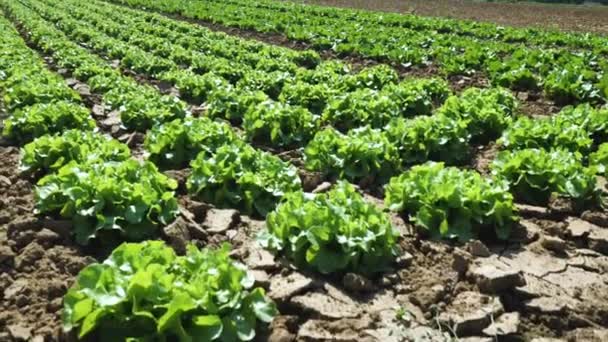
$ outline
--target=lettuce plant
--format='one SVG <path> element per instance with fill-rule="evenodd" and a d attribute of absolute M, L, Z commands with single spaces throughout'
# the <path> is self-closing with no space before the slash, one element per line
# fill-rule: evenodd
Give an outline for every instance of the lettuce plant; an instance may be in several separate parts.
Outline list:
<path fill-rule="evenodd" d="M 212 153 L 221 146 L 234 143 L 239 139 L 230 126 L 223 122 L 213 121 L 206 117 L 196 118 L 189 117 L 184 119 L 177 119 L 173 121 L 155 126 L 149 131 L 144 142 L 144 147 L 150 160 L 160 167 L 165 168 L 177 168 L 186 166 L 188 162 L 192 160 L 202 151 Z"/>
<path fill-rule="evenodd" d="M 223 87 L 215 90 L 209 94 L 207 105 L 207 115 L 213 118 L 222 118 L 237 124 L 241 122 L 246 112 L 252 107 L 269 99 L 268 95 L 261 91 L 253 91 L 236 89 L 232 87 Z"/>
<path fill-rule="evenodd" d="M 313 269 L 322 273 L 346 272 L 351 271 L 370 274 L 384 271 L 396 254 L 398 233 L 392 226 L 389 217 L 379 209 L 366 201 L 355 190 L 353 186 L 346 182 L 339 182 L 330 192 L 318 194 L 307 194 L 300 192 L 289 194 L 276 210 L 269 214 L 266 221 L 267 229 L 258 236 L 259 243 L 265 248 L 285 255 L 300 267 Z"/>
<path fill-rule="evenodd" d="M 318 116 L 314 115 L 303 107 L 297 106 L 286 105 L 279 102 L 269 101 L 265 101 L 249 109 L 245 114 L 243 121 L 243 126 L 246 136 L 249 141 L 260 143 L 270 144 L 283 147 L 288 147 L 301 146 L 311 139 L 319 124 Z"/>
<path fill-rule="evenodd" d="M 293 105 L 303 106 L 315 114 L 321 114 L 325 107 L 329 99 L 336 95 L 337 91 L 330 88 L 325 84 L 313 84 L 302 82 L 297 82 L 293 83 L 289 83 L 284 86 L 279 97 L 279 101 Z"/>
<path fill-rule="evenodd" d="M 160 173 L 152 163 L 146 162 L 141 164 L 134 159 L 119 162 L 92 161 L 85 163 L 79 163 L 72 161 L 61 168 L 55 173 L 46 176 L 38 181 L 35 191 L 36 212 L 44 214 L 57 214 L 64 218 L 72 220 L 75 237 L 78 243 L 85 245 L 93 238 L 112 233 L 118 234 L 124 240 L 140 240 L 154 236 L 160 225 L 165 225 L 173 221 L 177 212 L 177 202 L 172 191 L 177 188 L 177 182 Z"/>
<path fill-rule="evenodd" d="M 34 173 L 40 171 L 47 172 L 59 170 L 64 165 L 72 161 L 83 163 L 96 160 L 111 161 L 120 161 L 127 160 L 131 155 L 128 146 L 100 133 L 75 130 L 69 130 L 60 135 L 46 135 L 38 138 L 23 147 L 21 163 L 21 170 Z"/>
<path fill-rule="evenodd" d="M 401 115 L 408 117 L 419 115 L 430 115 L 434 107 L 441 104 L 447 99 L 451 92 L 446 81 L 439 79 L 431 78 L 433 79 L 413 79 L 405 80 L 398 84 L 392 84 L 385 87 L 382 92 L 388 95 L 391 99 L 397 103 L 400 110 Z"/>
<path fill-rule="evenodd" d="M 438 111 L 438 115 L 443 115 L 454 119 L 466 121 L 472 139 L 482 142 L 486 142 L 499 137 L 503 130 L 508 127 L 512 120 L 512 117 L 517 106 L 517 102 L 513 95 L 507 90 L 502 88 L 481 89 L 475 88 L 468 89 L 459 96 L 450 96 Z"/>
<path fill-rule="evenodd" d="M 597 173 L 603 175 L 608 176 L 608 143 L 603 143 L 605 144 L 600 145 L 597 151 L 593 153 L 589 156 L 589 165 L 594 168 Z"/>
<path fill-rule="evenodd" d="M 517 200 L 529 203 L 542 205 L 547 204 L 552 194 L 571 199 L 581 207 L 587 204 L 596 204 L 600 203 L 594 171 L 590 168 L 584 167 L 581 161 L 582 155 L 564 150 L 523 149 L 516 151 L 504 151 L 499 154 L 491 166 L 492 172 L 497 178 L 508 182 L 511 190 Z"/>
<path fill-rule="evenodd" d="M 279 200 L 287 193 L 299 190 L 302 186 L 295 167 L 268 153 L 257 150 L 245 144 L 222 145 L 215 154 L 210 156 L 202 151 L 191 164 L 192 173 L 188 180 L 187 185 L 190 193 L 203 200 L 222 207 L 240 208 L 245 214 L 254 214 L 265 217 L 268 212 L 274 209 Z"/>
<path fill-rule="evenodd" d="M 317 133 L 314 138 L 305 148 L 305 164 L 307 169 L 321 172 L 328 176 L 346 179 L 355 182 L 365 179 L 369 179 L 379 182 L 385 181 L 401 168 L 401 160 L 397 147 L 389 141 L 381 131 L 367 127 L 350 130 L 347 134 L 343 134 L 332 128 L 327 128 Z"/>
<path fill-rule="evenodd" d="M 366 89 L 362 89 L 337 96 L 330 100 L 322 115 L 323 122 L 328 123 L 342 131 L 347 131 L 353 128 L 370 125 L 374 128 L 378 128 L 383 126 L 389 122 L 391 118 L 397 117 L 399 112 L 398 104 L 391 99 L 388 95 L 374 90 Z"/>
<path fill-rule="evenodd" d="M 46 72 L 32 72 L 36 70 L 24 68 L 10 75 L 7 79 L 3 80 L 1 86 L 3 95 L 2 100 L 5 107 L 10 111 L 38 104 L 50 103 L 59 101 L 67 103 L 80 101 L 80 97 L 75 91 L 68 87 L 64 80 L 60 76 Z"/>
<path fill-rule="evenodd" d="M 366 88 L 375 90 L 379 90 L 389 84 L 393 84 L 397 82 L 399 78 L 397 72 L 391 67 L 385 64 L 380 64 L 378 65 L 364 68 L 359 72 L 351 77 L 346 79 L 347 86 L 352 90 Z"/>
<path fill-rule="evenodd" d="M 269 323 L 277 313 L 275 305 L 266 297 L 263 288 L 253 287 L 254 280 L 243 265 L 231 259 L 229 245 L 224 245 L 218 250 L 198 249 L 192 245 L 188 247 L 186 255 L 178 257 L 173 250 L 160 241 L 146 241 L 139 243 L 125 243 L 116 248 L 103 263 L 94 263 L 81 270 L 75 283 L 64 297 L 63 324 L 64 331 L 76 331 L 79 338 L 92 339 L 102 341 L 233 341 L 249 341 L 255 337 L 257 321 Z"/>
<path fill-rule="evenodd" d="M 95 127 L 95 122 L 91 117 L 89 112 L 85 107 L 71 102 L 61 101 L 35 104 L 15 111 L 12 115 L 5 120 L 4 124 L 3 135 L 19 143 L 26 143 L 31 141 L 35 138 L 48 134 L 55 134 L 70 129 L 78 129 L 86 131 L 92 131 Z"/>
<path fill-rule="evenodd" d="M 560 148 L 583 153 L 587 151 L 591 148 L 593 141 L 589 136 L 589 132 L 585 130 L 579 125 L 568 120 L 563 120 L 559 115 L 548 118 L 534 119 L 526 117 L 522 117 L 517 120 L 508 128 L 503 133 L 499 143 L 505 149 L 513 150 L 531 148 L 541 148 L 545 149 Z"/>
<path fill-rule="evenodd" d="M 389 141 L 393 144 L 398 147 L 403 165 L 413 165 L 431 160 L 436 161 L 442 161 L 448 164 L 460 164 L 469 159 L 470 155 L 469 150 L 469 135 L 466 129 L 466 122 L 460 120 L 456 120 L 440 115 L 435 115 L 431 116 L 422 116 L 411 119 L 405 119 L 401 118 L 393 119 L 385 128 L 385 133 Z"/>
<path fill-rule="evenodd" d="M 485 229 L 492 229 L 496 237 L 503 239 L 508 238 L 513 223 L 517 220 L 513 197 L 509 192 L 507 182 L 484 178 L 475 171 L 463 170 L 453 167 L 444 167 L 443 163 L 429 162 L 425 164 L 414 166 L 408 171 L 399 176 L 392 178 L 386 189 L 385 201 L 390 210 L 409 215 L 410 220 L 421 232 L 434 238 L 456 238 L 464 242 L 486 232 Z"/>

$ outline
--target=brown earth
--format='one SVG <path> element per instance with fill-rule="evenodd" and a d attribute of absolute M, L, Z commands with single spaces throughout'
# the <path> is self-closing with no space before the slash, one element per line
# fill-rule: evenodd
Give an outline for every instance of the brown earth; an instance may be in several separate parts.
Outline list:
<path fill-rule="evenodd" d="M 352 274 L 325 276 L 297 269 L 280 256 L 276 257 L 256 246 L 254 237 L 265 223 L 240 215 L 237 211 L 217 209 L 189 198 L 181 188 L 180 193 L 181 214 L 174 223 L 163 229 L 163 238 L 180 252 L 189 241 L 201 246 L 215 246 L 226 240 L 234 245 L 233 256 L 246 264 L 254 274 L 258 285 L 267 289 L 282 313 L 257 339 L 264 341 L 446 341 L 457 336 L 460 341 L 519 341 L 542 337 L 555 337 L 565 341 L 603 341 L 608 339 L 608 212 L 572 213 L 566 206 L 536 207 L 520 205 L 522 220 L 507 243 L 473 241 L 467 244 L 427 241 L 415 235 L 412 226 L 395 214 L 391 218 L 401 233 L 402 255 L 394 262 L 393 269 L 372 280 Z M 0 147 L 0 186 L 0 341 L 54 341 L 63 339 L 60 333 L 61 298 L 80 269 L 93 260 L 93 254 L 101 261 L 103 254 L 76 248 L 69 236 L 69 224 L 54 219 L 34 217 L 33 212 L 32 180 L 23 178 L 18 172 L 19 151 L 14 147 Z M 479 148 L 472 166 L 483 172 L 496 149 L 492 146 Z M 304 172 L 310 191 L 322 181 Z M 188 170 L 166 172 L 183 182 Z M 366 194 L 366 199 L 381 206 L 382 199 Z"/>
<path fill-rule="evenodd" d="M 302 2 L 306 3 L 339 7 L 347 7 L 390 12 L 409 13 L 425 16 L 431 16 L 491 22 L 503 25 L 522 27 L 537 27 L 547 29 L 555 29 L 567 31 L 586 32 L 592 32 L 607 35 L 608 31 L 608 6 L 594 5 L 576 5 L 532 3 L 527 2 L 515 3 L 509 3 L 505 2 L 499 3 L 464 0 L 383 0 L 377 1 L 355 0 L 292 0 L 292 2 Z"/>

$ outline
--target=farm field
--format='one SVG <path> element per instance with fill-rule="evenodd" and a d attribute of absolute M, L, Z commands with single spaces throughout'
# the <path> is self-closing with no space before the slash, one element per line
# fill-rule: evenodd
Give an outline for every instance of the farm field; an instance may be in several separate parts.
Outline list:
<path fill-rule="evenodd" d="M 0 341 L 608 341 L 608 40 L 603 31 L 559 25 L 572 32 L 505 26 L 491 23 L 308 5 L 272 0 L 158 0 L 0 0 Z M 349 7 L 347 2 L 315 2 Z"/>

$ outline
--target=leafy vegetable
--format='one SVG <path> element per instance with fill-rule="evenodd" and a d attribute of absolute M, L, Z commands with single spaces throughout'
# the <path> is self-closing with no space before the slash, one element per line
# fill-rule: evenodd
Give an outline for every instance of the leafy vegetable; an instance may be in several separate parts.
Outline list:
<path fill-rule="evenodd" d="M 85 163 L 89 161 L 101 160 L 106 161 L 120 161 L 127 160 L 130 156 L 130 151 L 128 146 L 102 134 L 98 133 L 76 130 L 69 130 L 60 135 L 45 135 L 24 146 L 22 151 L 21 170 L 31 172 L 44 171 L 46 172 L 58 170 L 64 165 L 72 161 L 80 163 Z"/>
<path fill-rule="evenodd" d="M 518 151 L 504 151 L 499 154 L 491 166 L 493 174 L 499 179 L 507 181 L 516 199 L 529 203 L 542 205 L 547 204 L 552 194 L 571 199 L 581 207 L 587 204 L 599 204 L 600 202 L 596 185 L 596 180 L 593 170 L 584 167 L 581 161 L 582 157 L 579 153 L 575 153 L 564 150 L 523 149 Z"/>
<path fill-rule="evenodd" d="M 195 160 L 191 163 L 192 173 L 187 182 L 188 190 L 195 196 L 222 207 L 232 207 L 240 209 L 247 214 L 256 214 L 263 217 L 274 208 L 279 201 L 286 193 L 296 191 L 302 187 L 295 168 L 277 157 L 244 144 L 234 144 L 232 145 L 225 145 L 217 149 L 215 154 L 211 156 L 204 152 L 200 153 Z"/>
<path fill-rule="evenodd" d="M 243 125 L 247 138 L 251 141 L 262 143 L 269 143 L 283 147 L 296 146 L 300 146 L 308 141 L 317 129 L 319 122 L 318 117 L 302 107 L 286 105 L 272 101 L 265 101 L 249 109 L 245 114 L 243 121 Z"/>
<path fill-rule="evenodd" d="M 66 331 L 77 330 L 79 338 L 92 338 L 103 341 L 115 341 L 136 340 L 141 341 L 164 340 L 189 341 L 250 341 L 256 336 L 257 319 L 268 324 L 277 313 L 275 305 L 266 297 L 263 288 L 253 288 L 253 279 L 244 266 L 229 258 L 230 248 L 226 244 L 217 250 L 199 249 L 190 245 L 185 256 L 177 256 L 173 250 L 160 241 L 147 241 L 140 243 L 125 243 L 116 248 L 104 262 L 89 265 L 80 272 L 76 282 L 64 297 L 63 326 Z"/>
<path fill-rule="evenodd" d="M 603 143 L 605 144 L 600 145 L 597 151 L 593 153 L 589 156 L 589 165 L 595 169 L 598 174 L 608 175 L 608 143 Z"/>
<path fill-rule="evenodd" d="M 6 119 L 4 124 L 3 135 L 17 142 L 22 143 L 31 142 L 34 138 L 49 134 L 58 133 L 68 129 L 94 130 L 95 126 L 95 122 L 90 116 L 89 112 L 85 107 L 71 102 L 61 101 L 46 103 L 38 103 L 29 107 L 25 107 L 14 112 L 10 117 Z"/>
<path fill-rule="evenodd" d="M 323 122 L 328 123 L 342 131 L 347 131 L 353 128 L 370 125 L 374 128 L 378 128 L 383 126 L 388 123 L 391 118 L 398 116 L 399 110 L 398 104 L 385 94 L 374 90 L 362 89 L 353 92 L 340 95 L 330 100 L 322 115 Z"/>
<path fill-rule="evenodd" d="M 473 140 L 485 142 L 499 137 L 503 130 L 511 123 L 511 119 L 517 106 L 516 100 L 507 89 L 499 88 L 483 89 L 473 88 L 469 88 L 459 97 L 453 96 L 447 99 L 443 106 L 438 110 L 438 114 L 447 116 L 456 120 L 464 120 L 467 124 L 468 128 Z"/>
<path fill-rule="evenodd" d="M 173 121 L 155 126 L 148 132 L 144 144 L 145 149 L 149 154 L 148 158 L 157 165 L 166 168 L 174 168 L 186 166 L 188 162 L 192 160 L 202 151 L 209 153 L 213 153 L 222 145 L 236 143 L 239 139 L 230 126 L 225 123 L 213 121 L 206 117 L 194 118 L 177 119 Z"/>
<path fill-rule="evenodd" d="M 269 99 L 268 95 L 261 91 L 253 91 L 234 89 L 230 87 L 229 87 L 215 89 L 209 96 L 208 103 L 208 115 L 213 118 L 223 118 L 237 124 L 241 122 L 248 109 Z"/>
<path fill-rule="evenodd" d="M 458 238 L 462 242 L 486 233 L 487 228 L 493 229 L 496 236 L 502 239 L 508 238 L 512 225 L 517 219 L 513 198 L 508 191 L 508 183 L 484 178 L 475 171 L 463 170 L 452 167 L 444 167 L 443 163 L 431 162 L 416 166 L 399 176 L 392 178 L 386 189 L 385 201 L 390 210 L 407 214 L 412 222 L 424 233 L 434 238 Z"/>
<path fill-rule="evenodd" d="M 416 79 L 406 80 L 398 84 L 392 84 L 387 86 L 383 89 L 383 93 L 388 95 L 394 101 L 399 105 L 401 116 L 430 115 L 435 105 L 441 104 L 447 99 L 451 92 L 447 83 L 441 79 Z"/>
<path fill-rule="evenodd" d="M 396 255 L 398 232 L 392 227 L 389 217 L 379 209 L 365 201 L 355 190 L 353 186 L 345 182 L 339 182 L 330 192 L 318 194 L 292 193 L 266 218 L 267 229 L 259 235 L 258 240 L 263 247 L 275 252 L 282 252 L 300 267 L 309 268 L 325 273 L 352 271 L 369 274 L 382 272 Z"/>
<path fill-rule="evenodd" d="M 381 182 L 385 181 L 401 168 L 401 162 L 398 149 L 378 130 L 372 129 L 368 126 L 349 131 L 347 134 L 343 134 L 332 128 L 327 128 L 317 133 L 314 138 L 305 149 L 305 164 L 307 169 L 321 172 L 332 177 L 343 178 L 355 182 L 366 180 Z"/>
<path fill-rule="evenodd" d="M 165 225 L 173 221 L 177 212 L 177 203 L 173 191 L 177 186 L 177 182 L 158 172 L 155 166 L 148 162 L 142 164 L 130 158 L 130 160 L 115 162 L 92 161 L 85 163 L 69 162 L 54 174 L 46 175 L 38 182 L 35 191 L 36 213 L 58 214 L 73 221 L 75 238 L 78 243 L 85 245 L 93 238 L 115 233 L 128 240 L 140 240 L 154 236 L 159 225 Z"/>
<path fill-rule="evenodd" d="M 422 116 L 411 119 L 393 119 L 385 129 L 385 133 L 389 141 L 398 147 L 401 158 L 404 165 L 412 165 L 430 160 L 437 161 L 442 161 L 448 164 L 460 164 L 469 159 L 470 155 L 469 150 L 469 135 L 466 129 L 466 122 L 460 120 L 456 120 L 440 115 L 435 115 L 431 116 Z"/>

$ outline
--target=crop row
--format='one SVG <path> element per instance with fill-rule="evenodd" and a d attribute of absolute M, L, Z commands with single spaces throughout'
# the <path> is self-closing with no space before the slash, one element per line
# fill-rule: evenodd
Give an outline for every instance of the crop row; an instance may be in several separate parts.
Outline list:
<path fill-rule="evenodd" d="M 187 187 L 192 196 L 221 207 L 239 208 L 243 213 L 266 218 L 266 228 L 258 235 L 260 245 L 293 261 L 299 267 L 325 273 L 358 272 L 372 274 L 390 269 L 398 252 L 398 233 L 392 226 L 388 213 L 364 200 L 351 184 L 340 180 L 325 194 L 304 193 L 295 167 L 244 142 L 259 139 L 249 127 L 246 113 L 256 112 L 259 117 L 250 124 L 268 131 L 261 136 L 269 146 L 281 146 L 284 140 L 304 147 L 304 166 L 335 178 L 364 183 L 386 184 L 385 199 L 387 209 L 408 217 L 424 236 L 464 239 L 479 236 L 507 238 L 517 218 L 514 200 L 545 205 L 553 195 L 573 200 L 580 210 L 602 205 L 595 174 L 606 172 L 607 144 L 600 145 L 608 134 L 608 112 L 586 105 L 565 108 L 557 117 L 541 121 L 517 117 L 517 102 L 505 88 L 469 89 L 459 96 L 451 96 L 443 83 L 432 79 L 398 83 L 388 69 L 360 74 L 341 73 L 348 79 L 359 77 L 361 85 L 342 93 L 339 104 L 330 103 L 321 111 L 280 101 L 283 89 L 274 98 L 257 82 L 250 83 L 247 95 L 263 94 L 262 106 L 245 102 L 242 124 L 246 131 L 244 138 L 226 123 L 207 117 L 193 117 L 184 102 L 133 81 L 82 46 L 119 59 L 123 66 L 152 77 L 163 75 L 155 70 L 168 60 L 177 65 L 163 73 L 184 73 L 180 64 L 138 48 L 134 41 L 115 39 L 59 14 L 66 9 L 56 2 L 1 0 L 2 8 L 36 47 L 103 96 L 103 104 L 118 112 L 127 129 L 145 131 L 146 162 L 131 158 L 128 147 L 95 131 L 88 110 L 80 104 L 79 97 L 32 52 L 6 20 L 0 21 L 3 30 L 0 92 L 11 119 L 21 111 L 60 99 L 75 107 L 58 108 L 52 118 L 31 123 L 33 131 L 10 137 L 23 144 L 22 170 L 42 176 L 35 190 L 37 212 L 72 219 L 76 241 L 86 245 L 91 239 L 106 244 L 159 237 L 159 228 L 172 222 L 177 214 L 176 183 L 156 169 L 191 166 Z M 64 299 L 64 329 L 77 330 L 79 335 L 111 340 L 160 336 L 182 340 L 253 340 L 257 320 L 268 322 L 277 312 L 242 266 L 230 260 L 228 247 L 213 251 L 191 248 L 181 257 L 160 242 L 121 244 L 103 264 L 94 264 L 82 270 L 77 282 Z M 498 139 L 502 151 L 492 165 L 490 177 L 430 161 L 465 164 L 471 143 L 485 143 Z M 322 120 L 329 107 L 334 127 L 295 125 L 302 116 Z M 296 71 L 312 77 L 301 85 L 317 85 L 324 74 L 315 72 L 320 65 L 299 66 Z M 101 25 L 94 28 L 113 27 L 116 33 L 146 26 L 125 14 L 124 26 Z M 266 46 L 257 45 L 250 57 L 261 59 L 254 64 L 273 64 L 273 49 L 255 54 Z M 217 38 L 217 51 L 227 51 L 233 47 L 224 35 L 205 36 L 210 47 Z M 91 8 L 87 17 L 71 2 L 75 16 L 103 24 L 103 15 Z M 163 46 L 177 36 L 167 36 L 154 42 Z M 12 130 L 25 125 L 26 120 L 13 120 Z M 370 111 L 368 96 L 380 96 Z M 143 56 L 150 69 L 135 66 Z M 569 127 L 576 127 L 584 133 L 566 134 Z M 82 120 L 64 119 L 79 112 Z M 400 101 L 395 113 L 390 114 L 395 101 Z M 197 56 L 193 48 L 183 56 Z M 200 72 L 188 70 L 194 80 Z M 57 22 L 55 26 L 35 13 Z M 50 111 L 38 110 L 36 115 L 46 115 Z M 221 89 L 212 86 L 209 96 Z M 224 80 L 233 87 L 239 81 Z M 222 94 L 231 95 L 232 87 Z"/>
<path fill-rule="evenodd" d="M 492 40 L 480 40 L 468 34 L 443 33 L 448 25 L 439 20 L 433 29 L 420 30 L 413 23 L 411 29 L 407 23 L 393 25 L 401 16 L 406 23 L 411 16 L 389 15 L 327 8 L 280 4 L 272 1 L 262 2 L 262 6 L 245 1 L 217 2 L 123 0 L 119 2 L 128 4 L 236 27 L 264 32 L 274 32 L 282 34 L 293 40 L 306 42 L 320 50 L 332 49 L 339 54 L 357 54 L 376 59 L 400 64 L 422 66 L 432 63 L 437 64 L 446 74 L 465 74 L 480 70 L 487 73 L 493 84 L 520 90 L 543 90 L 548 97 L 561 104 L 568 104 L 580 102 L 605 102 L 608 91 L 607 63 L 599 56 L 608 49 L 607 39 L 596 36 L 593 44 L 597 51 L 572 52 L 566 49 L 528 47 L 523 44 L 513 44 Z M 374 25 L 365 20 L 386 21 L 393 23 L 385 25 Z M 568 34 L 553 33 L 563 40 L 568 40 Z M 474 31 L 483 34 L 485 28 L 479 28 Z M 426 19 L 427 25 L 432 26 L 434 22 Z M 586 37 L 572 40 L 584 41 Z"/>

